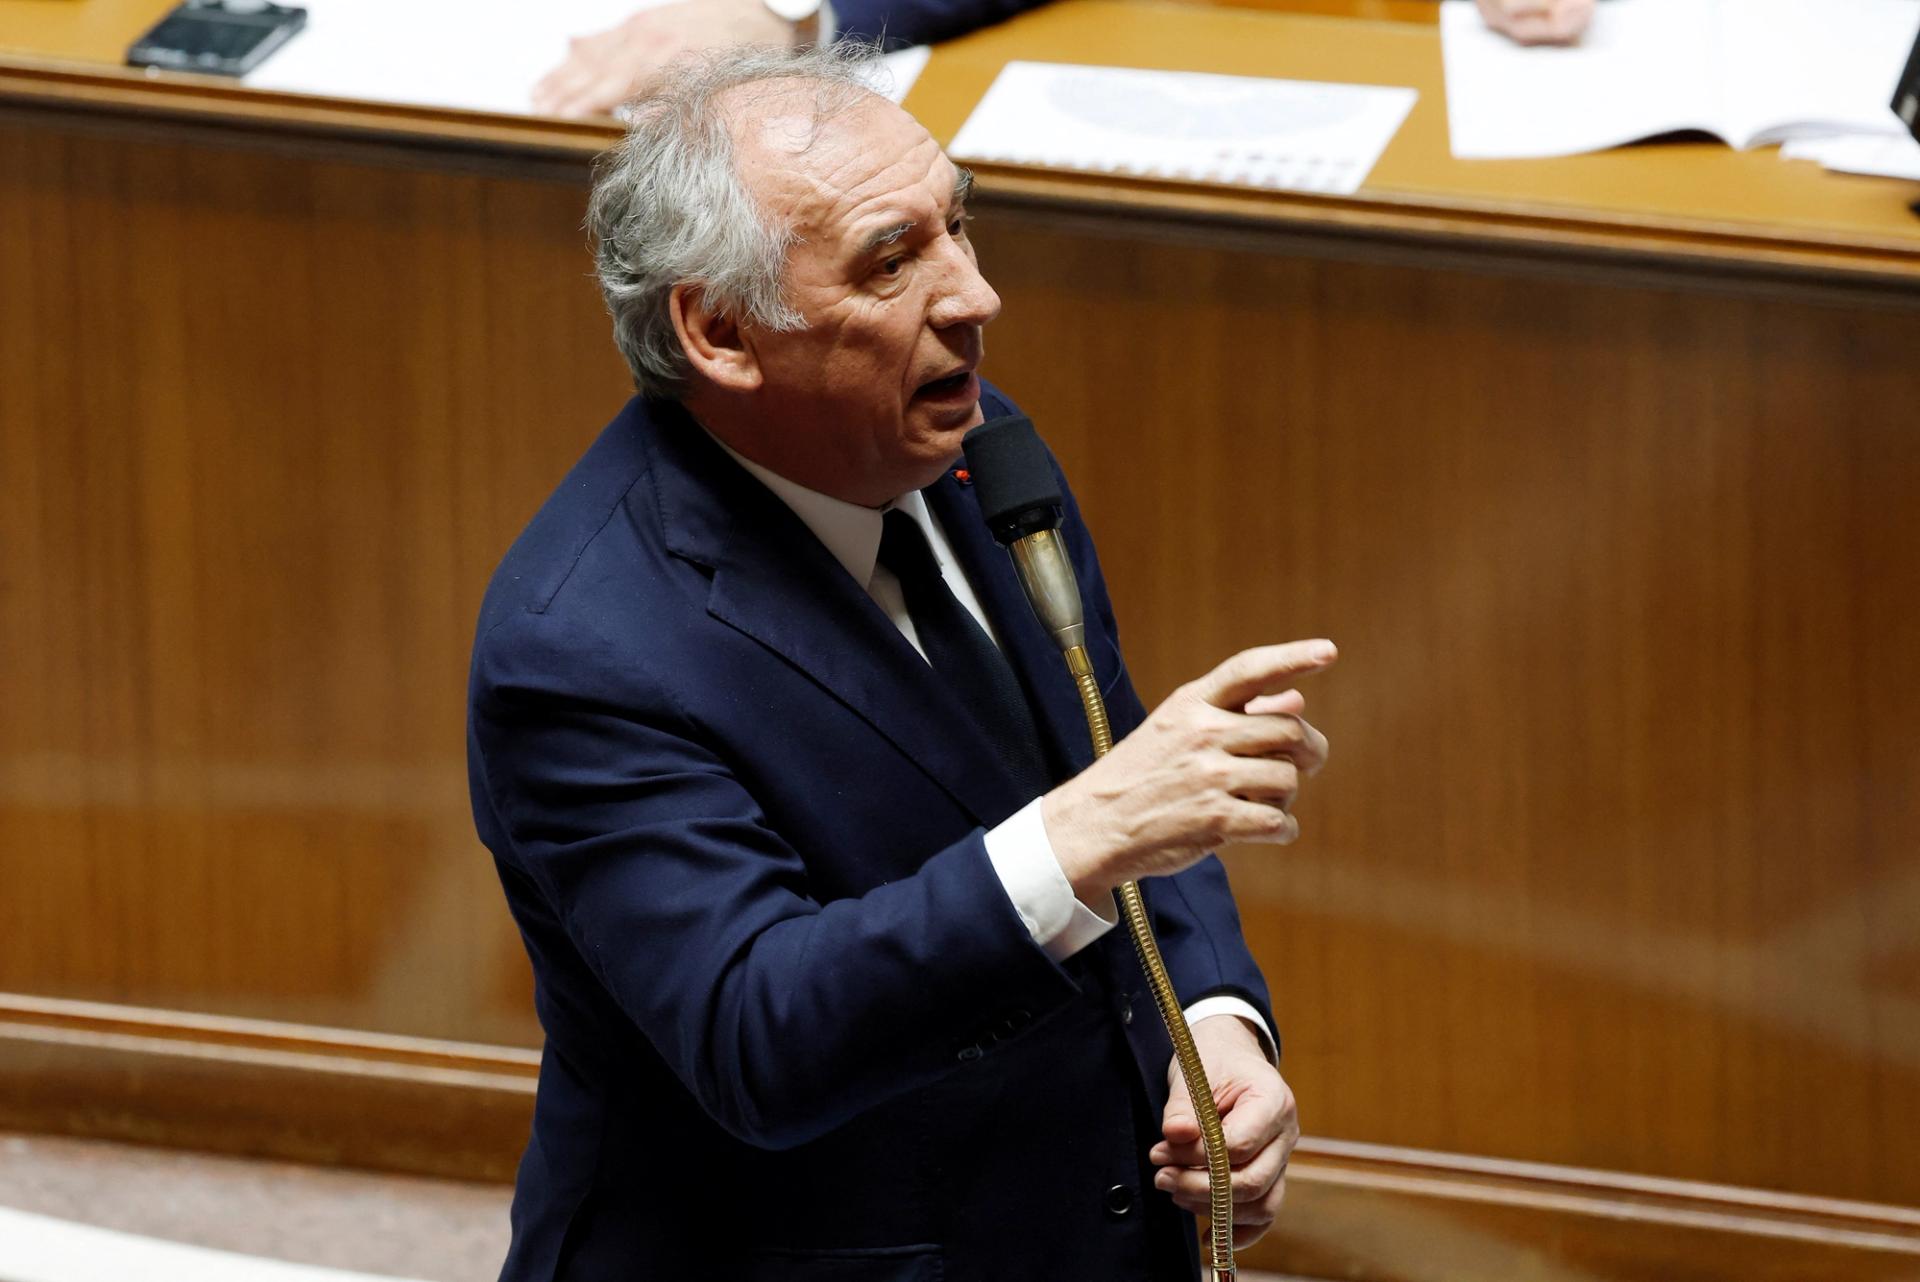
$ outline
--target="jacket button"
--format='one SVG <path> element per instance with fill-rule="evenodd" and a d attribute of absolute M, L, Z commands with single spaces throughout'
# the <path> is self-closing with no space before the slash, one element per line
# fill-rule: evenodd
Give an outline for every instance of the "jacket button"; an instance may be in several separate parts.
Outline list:
<path fill-rule="evenodd" d="M 977 1060 L 983 1057 L 984 1051 L 979 1045 L 968 1045 L 963 1047 L 958 1052 L 957 1057 L 960 1062 L 969 1062 Z"/>
<path fill-rule="evenodd" d="M 1132 994 L 1128 994 L 1123 997 L 1121 1012 L 1121 1018 L 1123 1025 L 1131 1025 L 1134 1019 L 1133 1002 Z"/>
<path fill-rule="evenodd" d="M 1133 1190 L 1125 1185 L 1113 1185 L 1105 1194 L 1105 1210 L 1108 1216 L 1116 1219 L 1125 1217 L 1133 1209 L 1135 1198 Z"/>

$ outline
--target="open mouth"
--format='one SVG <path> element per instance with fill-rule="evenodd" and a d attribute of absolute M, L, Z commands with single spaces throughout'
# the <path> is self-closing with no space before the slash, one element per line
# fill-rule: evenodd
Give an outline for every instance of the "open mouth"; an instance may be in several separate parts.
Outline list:
<path fill-rule="evenodd" d="M 916 396 L 941 399 L 963 395 L 969 390 L 973 377 L 971 370 L 963 369 L 955 373 L 923 384 L 916 390 Z"/>

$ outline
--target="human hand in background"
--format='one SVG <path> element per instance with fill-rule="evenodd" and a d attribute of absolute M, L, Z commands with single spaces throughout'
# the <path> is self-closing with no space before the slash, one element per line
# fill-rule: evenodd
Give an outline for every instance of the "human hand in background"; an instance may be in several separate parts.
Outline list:
<path fill-rule="evenodd" d="M 1268 1059 L 1250 1025 L 1231 1014 L 1201 1019 L 1192 1030 L 1221 1119 L 1232 1175 L 1235 1249 L 1251 1245 L 1273 1225 L 1284 1197 L 1286 1165 L 1300 1134 L 1294 1093 Z M 1158 1167 L 1156 1187 L 1169 1193 L 1178 1207 L 1204 1218 L 1210 1213 L 1210 1189 L 1205 1150 L 1197 1120 L 1176 1059 L 1169 1067 L 1170 1098 L 1163 1115 L 1163 1140 L 1149 1151 L 1149 1160 Z"/>
<path fill-rule="evenodd" d="M 681 0 L 675 3 L 644 9 L 607 31 L 572 39 L 568 58 L 534 86 L 531 103 L 534 112 L 571 118 L 609 113 L 639 89 L 661 67 L 682 53 L 717 47 L 750 44 L 791 45 L 796 37 L 793 26 L 771 12 L 762 0 Z"/>
<path fill-rule="evenodd" d="M 1480 13 L 1490 27 L 1525 45 L 1571 43 L 1585 31 L 1593 16 L 1594 0 L 1476 0 Z"/>

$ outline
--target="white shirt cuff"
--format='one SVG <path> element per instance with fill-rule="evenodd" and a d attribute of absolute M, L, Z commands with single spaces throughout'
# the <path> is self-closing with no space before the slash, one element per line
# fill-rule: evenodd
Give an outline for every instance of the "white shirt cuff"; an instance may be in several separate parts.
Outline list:
<path fill-rule="evenodd" d="M 1037 798 L 984 835 L 987 854 L 1005 892 L 1037 945 L 1056 963 L 1076 953 L 1109 931 L 1118 920 L 1117 905 L 1107 904 L 1108 915 L 1091 910 L 1076 897 L 1053 852 L 1041 813 L 1042 799 Z"/>
<path fill-rule="evenodd" d="M 1010 900 L 1033 939 L 1056 963 L 1076 953 L 1114 927 L 1118 919 L 1118 907 L 1109 899 L 1106 905 L 1109 914 L 1093 912 L 1075 896 L 1054 855 L 1041 812 L 1042 799 L 1037 798 L 984 835 L 988 857 Z M 1227 993 L 1202 998 L 1184 1009 L 1189 1026 L 1211 1017 L 1230 1016 L 1245 1019 L 1254 1029 L 1270 1062 L 1275 1059 L 1273 1034 L 1262 1015 L 1249 1002 Z"/>
<path fill-rule="evenodd" d="M 1195 1025 L 1207 1018 L 1227 1016 L 1239 1017 L 1251 1024 L 1269 1061 L 1276 1062 L 1275 1045 L 1271 1029 L 1259 1011 L 1244 999 L 1228 994 L 1218 994 L 1198 1000 L 1184 1009 L 1189 1026 Z"/>

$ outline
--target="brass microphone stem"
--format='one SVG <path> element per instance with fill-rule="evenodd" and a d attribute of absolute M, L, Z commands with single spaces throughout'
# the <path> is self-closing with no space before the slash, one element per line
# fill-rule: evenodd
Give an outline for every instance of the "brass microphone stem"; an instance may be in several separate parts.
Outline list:
<path fill-rule="evenodd" d="M 1129 880 L 1117 887 L 1116 896 L 1157 1007 L 1168 1032 L 1204 1141 L 1209 1177 L 1209 1262 L 1214 1282 L 1233 1282 L 1235 1271 L 1232 1241 L 1231 1169 L 1220 1119 L 1205 1071 L 1183 1011 L 1155 941 L 1137 881 Z M 1113 742 L 1110 724 L 1086 647 L 1074 644 L 1063 651 L 1081 699 L 1096 759 L 1111 750 Z"/>

